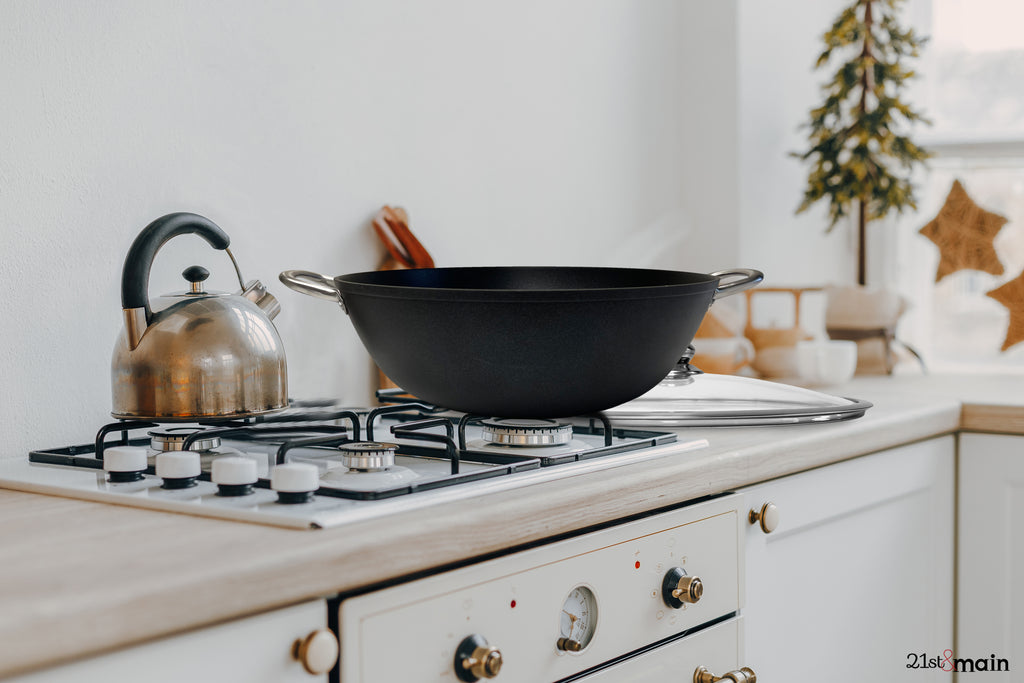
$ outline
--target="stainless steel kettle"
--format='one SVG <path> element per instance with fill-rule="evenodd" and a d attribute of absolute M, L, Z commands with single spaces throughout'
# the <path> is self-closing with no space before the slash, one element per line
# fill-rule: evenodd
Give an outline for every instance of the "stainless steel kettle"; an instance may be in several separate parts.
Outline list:
<path fill-rule="evenodd" d="M 173 421 L 245 417 L 282 409 L 287 405 L 287 373 L 284 346 L 272 321 L 281 306 L 259 281 L 244 282 L 229 247 L 230 239 L 216 224 L 201 216 L 189 213 L 172 213 L 153 221 L 138 235 L 129 250 L 123 267 L 121 289 L 124 325 L 115 345 L 112 362 L 112 415 L 116 418 Z M 204 268 L 194 265 L 182 273 L 190 283 L 189 291 L 160 297 L 151 305 L 148 293 L 150 270 L 156 253 L 166 241 L 183 234 L 195 234 L 205 239 L 213 248 L 226 251 L 234 266 L 242 290 L 232 294 L 205 291 L 203 283 L 210 273 Z"/>

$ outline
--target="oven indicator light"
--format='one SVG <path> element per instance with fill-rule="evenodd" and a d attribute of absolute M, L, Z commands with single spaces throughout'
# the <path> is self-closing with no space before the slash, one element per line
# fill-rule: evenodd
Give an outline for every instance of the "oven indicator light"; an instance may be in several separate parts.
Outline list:
<path fill-rule="evenodd" d="M 636 561 L 634 566 L 635 566 L 636 569 L 639 569 L 641 565 L 640 561 Z"/>

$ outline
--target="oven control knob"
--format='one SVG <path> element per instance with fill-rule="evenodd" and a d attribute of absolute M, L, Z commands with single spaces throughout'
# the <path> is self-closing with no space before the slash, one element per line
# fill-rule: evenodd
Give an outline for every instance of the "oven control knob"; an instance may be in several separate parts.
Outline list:
<path fill-rule="evenodd" d="M 663 580 L 662 595 L 665 604 L 676 609 L 682 608 L 687 603 L 691 604 L 696 603 L 700 600 L 703 594 L 703 583 L 698 576 L 686 574 L 685 570 L 679 567 L 673 567 L 666 574 Z"/>
<path fill-rule="evenodd" d="M 188 451 L 169 451 L 157 454 L 156 459 L 156 474 L 163 479 L 162 488 L 171 489 L 181 489 L 195 486 L 197 480 L 201 473 L 201 462 L 199 453 Z"/>
<path fill-rule="evenodd" d="M 482 636 L 475 634 L 465 638 L 457 648 L 454 662 L 456 675 L 459 680 L 469 683 L 485 678 L 493 678 L 497 676 L 503 663 L 502 656 L 499 650 L 488 645 L 487 641 Z"/>
<path fill-rule="evenodd" d="M 250 458 L 237 456 L 224 456 L 213 460 L 211 468 L 211 479 L 218 487 L 217 495 L 228 497 L 248 495 L 252 493 L 254 484 L 258 482 L 258 474 L 256 461 Z"/>
<path fill-rule="evenodd" d="M 726 673 L 721 676 L 716 676 L 708 671 L 704 666 L 700 666 L 694 671 L 693 683 L 756 683 L 757 678 L 755 672 L 749 668 L 745 667 Z"/>
<path fill-rule="evenodd" d="M 147 468 L 147 449 L 143 447 L 131 446 L 119 446 L 103 449 L 103 466 L 108 475 L 109 481 L 113 483 L 122 483 L 136 481 L 143 479 L 143 475 Z"/>
<path fill-rule="evenodd" d="M 338 639 L 330 629 L 320 629 L 310 633 L 305 638 L 294 641 L 292 652 L 293 658 L 300 662 L 306 671 L 313 675 L 322 675 L 330 672 L 338 661 L 339 651 Z"/>
<path fill-rule="evenodd" d="M 759 510 L 750 510 L 748 517 L 751 524 L 759 524 L 762 531 L 766 534 L 773 532 L 778 526 L 780 519 L 780 514 L 776 505 L 771 502 L 765 502 Z"/>
<path fill-rule="evenodd" d="M 278 503 L 285 504 L 299 504 L 309 502 L 313 499 L 313 494 L 319 487 L 319 470 L 315 465 L 306 463 L 285 463 L 274 467 L 271 472 L 271 488 L 278 493 Z"/>

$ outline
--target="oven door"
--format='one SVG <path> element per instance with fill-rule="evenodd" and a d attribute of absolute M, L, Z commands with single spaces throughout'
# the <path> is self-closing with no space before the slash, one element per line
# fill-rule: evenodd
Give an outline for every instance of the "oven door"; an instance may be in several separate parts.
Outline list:
<path fill-rule="evenodd" d="M 565 683 L 578 681 L 589 683 L 648 683 L 652 681 L 676 681 L 688 683 L 694 679 L 694 674 L 700 667 L 717 677 L 738 669 L 742 660 L 742 617 L 736 617 L 709 627 L 691 635 L 674 640 L 622 659 L 592 672 L 565 679 Z"/>
<path fill-rule="evenodd" d="M 599 674 L 598 680 L 619 680 L 598 672 L 628 670 L 634 667 L 668 667 L 673 675 L 663 680 L 690 681 L 698 665 L 717 673 L 735 670 L 740 657 L 740 622 L 735 617 L 742 607 L 742 530 L 746 515 L 739 515 L 738 498 L 732 494 L 409 582 L 341 600 L 338 609 L 341 644 L 341 683 L 420 682 L 470 683 L 499 675 L 504 683 L 550 683 Z M 701 653 L 702 642 L 714 649 L 707 656 Z M 683 662 L 679 652 L 693 653 Z"/>

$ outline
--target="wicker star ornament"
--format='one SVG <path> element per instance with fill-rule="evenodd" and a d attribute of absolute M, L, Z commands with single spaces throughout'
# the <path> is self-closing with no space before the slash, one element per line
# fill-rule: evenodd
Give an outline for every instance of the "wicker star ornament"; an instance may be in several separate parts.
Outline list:
<path fill-rule="evenodd" d="M 935 280 L 937 282 L 951 273 L 964 269 L 978 270 L 995 275 L 1002 275 L 1004 270 L 993 244 L 995 237 L 1007 222 L 1006 218 L 986 210 L 976 204 L 966 191 L 959 180 L 955 180 L 943 206 L 936 217 L 922 228 L 919 232 L 937 245 L 941 254 Z"/>
<path fill-rule="evenodd" d="M 1001 350 L 1005 351 L 1016 344 L 1024 340 L 1024 271 L 1014 279 L 1007 282 L 995 289 L 987 292 L 988 296 L 1000 302 L 1008 309 L 1010 317 L 1007 333 Z"/>

